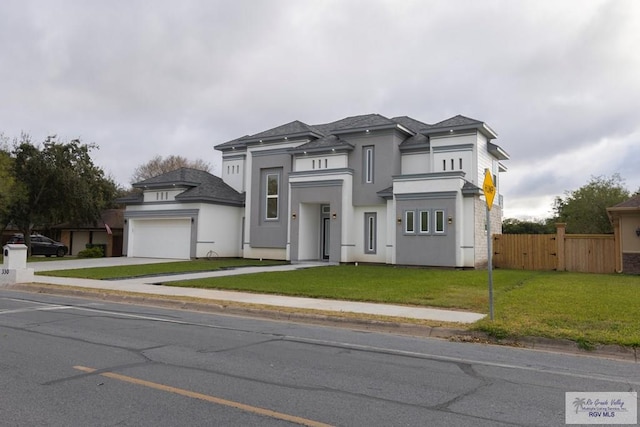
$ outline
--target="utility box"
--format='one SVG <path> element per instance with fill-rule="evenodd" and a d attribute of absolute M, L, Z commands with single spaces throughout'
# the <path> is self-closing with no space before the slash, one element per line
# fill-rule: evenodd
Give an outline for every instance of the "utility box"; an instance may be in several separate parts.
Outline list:
<path fill-rule="evenodd" d="M 8 244 L 3 247 L 3 258 L 4 256 L 3 265 L 3 269 L 26 269 L 27 251 L 27 246 L 23 244 Z"/>

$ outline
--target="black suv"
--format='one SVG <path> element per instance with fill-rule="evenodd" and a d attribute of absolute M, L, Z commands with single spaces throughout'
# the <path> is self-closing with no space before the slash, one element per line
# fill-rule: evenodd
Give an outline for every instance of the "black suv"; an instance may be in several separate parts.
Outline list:
<path fill-rule="evenodd" d="M 53 240 L 45 236 L 37 234 L 31 235 L 31 255 L 44 255 L 48 257 L 52 256 L 63 257 L 68 253 L 68 247 L 61 243 Z M 25 244 L 23 234 L 16 234 L 7 241 L 8 244 Z"/>

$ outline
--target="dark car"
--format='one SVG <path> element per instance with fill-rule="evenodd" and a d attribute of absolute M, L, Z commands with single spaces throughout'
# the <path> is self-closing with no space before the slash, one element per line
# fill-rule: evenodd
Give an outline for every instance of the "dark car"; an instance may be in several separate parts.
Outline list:
<path fill-rule="evenodd" d="M 37 234 L 31 235 L 31 255 L 44 255 L 48 257 L 52 256 L 63 257 L 68 253 L 68 247 L 62 243 L 53 240 L 45 236 Z M 6 243 L 13 244 L 25 244 L 23 234 L 16 234 L 9 239 Z"/>

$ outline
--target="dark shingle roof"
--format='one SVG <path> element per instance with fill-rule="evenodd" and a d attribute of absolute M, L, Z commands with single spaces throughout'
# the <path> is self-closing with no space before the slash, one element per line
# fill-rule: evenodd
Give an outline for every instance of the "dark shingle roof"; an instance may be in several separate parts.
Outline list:
<path fill-rule="evenodd" d="M 354 146 L 335 135 L 331 135 L 324 137 L 320 138 L 301 145 L 295 148 L 288 150 L 293 153 L 297 153 L 319 151 L 324 151 L 329 149 L 342 150 L 352 150 Z"/>
<path fill-rule="evenodd" d="M 285 137 L 313 135 L 318 136 L 322 136 L 317 130 L 306 124 L 300 121 L 296 120 L 291 122 L 253 135 L 252 136 L 243 138 L 246 142 Z"/>
<path fill-rule="evenodd" d="M 392 118 L 392 120 L 398 123 L 407 128 L 417 134 L 421 129 L 427 128 L 432 125 L 430 125 L 407 116 L 401 116 Z"/>
<path fill-rule="evenodd" d="M 400 148 L 418 147 L 422 146 L 423 147 L 429 147 L 429 138 L 422 134 L 418 133 L 418 134 L 412 136 L 408 138 L 400 144 Z"/>
<path fill-rule="evenodd" d="M 420 130 L 421 133 L 428 134 L 443 132 L 474 129 L 478 130 L 486 136 L 487 138 L 492 139 L 496 137 L 496 133 L 484 123 L 484 122 L 460 115 L 455 116 L 424 128 Z"/>
<path fill-rule="evenodd" d="M 483 122 L 460 115 L 455 116 L 432 125 L 419 121 L 407 116 L 398 116 L 390 119 L 379 114 L 364 114 L 366 115 L 351 116 L 332 122 L 322 124 L 308 125 L 298 120 L 252 135 L 248 135 L 214 146 L 218 150 L 243 149 L 247 144 L 266 140 L 281 139 L 285 137 L 306 137 L 320 141 L 315 145 L 310 140 L 308 148 L 313 147 L 320 148 L 325 144 L 332 143 L 330 139 L 323 140 L 323 137 L 342 134 L 355 131 L 395 128 L 401 126 L 410 133 L 428 135 L 434 133 L 455 130 L 477 129 L 484 133 L 489 139 L 495 138 L 495 133 Z M 422 137 L 417 136 L 406 141 L 407 145 L 426 143 Z"/>
<path fill-rule="evenodd" d="M 429 126 L 430 127 L 438 128 L 439 127 L 452 127 L 461 126 L 476 125 L 484 123 L 483 122 L 470 118 L 461 115 L 458 115 Z"/>
<path fill-rule="evenodd" d="M 640 194 L 637 194 L 631 198 L 614 206 L 614 208 L 640 208 Z"/>
<path fill-rule="evenodd" d="M 213 175 L 205 171 L 188 168 L 182 168 L 133 184 L 134 188 L 152 188 L 189 187 L 184 192 L 176 196 L 176 200 L 183 201 L 205 201 L 236 205 L 240 206 L 244 204 L 244 194 L 238 192 L 227 184 L 219 177 Z"/>

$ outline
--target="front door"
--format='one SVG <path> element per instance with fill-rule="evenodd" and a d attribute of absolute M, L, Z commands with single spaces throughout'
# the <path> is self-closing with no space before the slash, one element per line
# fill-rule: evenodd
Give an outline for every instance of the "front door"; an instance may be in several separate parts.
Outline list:
<path fill-rule="evenodd" d="M 330 206 L 324 204 L 321 209 L 322 209 L 322 216 L 321 214 L 322 221 L 322 225 L 321 248 L 322 260 L 329 260 L 330 244 Z"/>

